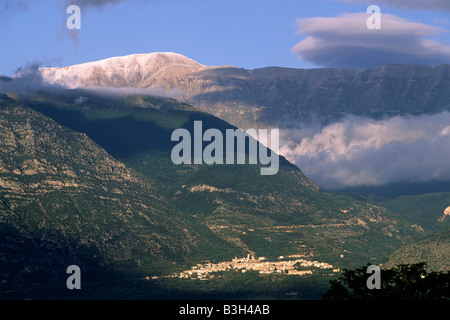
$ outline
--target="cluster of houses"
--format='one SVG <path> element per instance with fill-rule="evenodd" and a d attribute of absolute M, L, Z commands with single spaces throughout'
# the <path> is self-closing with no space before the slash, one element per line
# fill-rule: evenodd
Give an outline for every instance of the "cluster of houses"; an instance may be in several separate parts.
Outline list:
<path fill-rule="evenodd" d="M 286 257 L 280 256 L 276 261 L 269 261 L 264 257 L 260 257 L 256 258 L 250 254 L 245 258 L 236 258 L 229 261 L 220 262 L 215 264 L 213 263 L 198 264 L 190 269 L 175 275 L 172 277 L 185 278 L 190 278 L 206 280 L 207 279 L 214 278 L 216 272 L 235 270 L 244 273 L 250 270 L 257 271 L 261 274 L 272 274 L 281 273 L 289 275 L 303 275 L 312 274 L 312 268 L 328 269 L 332 269 L 332 272 L 339 272 L 340 270 L 327 263 L 314 261 L 309 261 L 302 259 L 293 259 L 290 257 Z M 300 271 L 298 266 L 302 267 Z"/>

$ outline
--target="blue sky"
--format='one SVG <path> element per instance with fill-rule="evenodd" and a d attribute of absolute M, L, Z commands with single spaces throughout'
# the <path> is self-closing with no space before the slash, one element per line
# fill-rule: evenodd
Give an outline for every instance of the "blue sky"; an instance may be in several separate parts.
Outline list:
<path fill-rule="evenodd" d="M 206 65 L 230 65 L 250 69 L 268 66 L 306 68 L 327 66 L 350 67 L 362 67 L 391 62 L 430 64 L 450 63 L 450 7 L 447 0 L 375 0 L 370 2 L 363 0 L 317 1 L 277 0 L 99 0 L 96 7 L 86 0 L 0 0 L 0 75 L 13 75 L 18 67 L 37 62 L 42 66 L 64 66 L 129 54 L 168 51 L 180 53 Z M 381 7 L 382 31 L 370 33 L 364 23 L 368 16 L 366 9 L 371 3 Z M 69 14 L 65 11 L 69 4 L 78 4 L 81 8 L 81 29 L 71 34 L 65 25 Z M 355 33 L 354 23 L 362 28 Z M 314 20 L 320 17 L 327 19 Z"/>

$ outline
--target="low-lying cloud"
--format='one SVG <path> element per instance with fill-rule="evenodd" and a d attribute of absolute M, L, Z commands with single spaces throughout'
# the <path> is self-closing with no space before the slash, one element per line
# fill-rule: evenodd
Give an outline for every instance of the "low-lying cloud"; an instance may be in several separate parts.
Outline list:
<path fill-rule="evenodd" d="M 299 34 L 305 34 L 306 38 L 293 47 L 292 51 L 298 55 L 300 59 L 321 66 L 335 67 L 362 68 L 371 67 L 390 63 L 403 64 L 420 64 L 433 66 L 450 62 L 450 46 L 431 40 L 429 37 L 448 32 L 448 30 L 426 24 L 408 21 L 394 15 L 381 13 L 381 29 L 369 30 L 366 24 L 369 14 L 365 13 L 348 13 L 335 17 L 323 17 L 298 19 Z"/>
<path fill-rule="evenodd" d="M 16 74 L 12 77 L 2 77 L 0 80 L 0 93 L 14 93 L 22 95 L 27 95 L 34 92 L 41 90 L 48 90 L 63 89 L 63 86 L 56 84 L 51 84 L 45 81 L 44 80 L 40 71 L 40 64 L 36 62 L 25 65 L 27 66 L 20 67 L 16 70 Z"/>
<path fill-rule="evenodd" d="M 0 93 L 15 93 L 23 96 L 35 93 L 36 91 L 74 89 L 82 89 L 99 95 L 115 97 L 135 95 L 160 97 L 169 98 L 178 98 L 186 94 L 181 90 L 176 88 L 169 90 L 162 88 L 130 88 L 126 87 L 122 88 L 110 87 L 84 87 L 79 79 L 75 77 L 60 78 L 56 81 L 48 82 L 45 75 L 51 69 L 47 68 L 40 68 L 40 63 L 36 62 L 18 68 L 14 77 L 0 77 Z"/>
<path fill-rule="evenodd" d="M 450 112 L 444 112 L 439 114 L 415 116 L 398 116 L 382 120 L 376 120 L 353 115 L 349 115 L 337 122 L 324 126 L 318 124 L 302 125 L 296 129 L 282 130 L 280 153 L 292 162 L 296 163 L 307 176 L 324 188 L 333 189 L 362 186 L 381 186 L 389 183 L 410 182 L 450 181 Z"/>

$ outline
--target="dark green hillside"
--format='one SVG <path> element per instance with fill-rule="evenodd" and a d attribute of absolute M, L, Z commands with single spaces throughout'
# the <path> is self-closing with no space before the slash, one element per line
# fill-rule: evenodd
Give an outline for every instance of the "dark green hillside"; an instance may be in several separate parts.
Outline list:
<path fill-rule="evenodd" d="M 429 269 L 435 271 L 446 271 L 450 270 L 450 229 L 447 228 L 446 230 L 429 236 L 416 242 L 404 246 L 389 255 L 386 262 L 382 264 L 387 268 L 402 264 L 406 264 L 426 262 Z"/>
<path fill-rule="evenodd" d="M 424 230 L 424 238 L 410 244 L 403 246 L 387 257 L 385 265 L 389 268 L 399 264 L 427 262 L 427 266 L 432 270 L 441 271 L 447 271 L 450 267 L 450 208 L 450 193 L 444 192 L 442 193 L 433 193 L 405 196 L 401 196 L 388 201 L 382 202 L 383 206 L 394 212 L 397 217 L 412 225 Z"/>
<path fill-rule="evenodd" d="M 138 177 L 122 163 L 113 158 L 103 149 L 85 135 L 63 127 L 52 120 L 2 95 L 0 102 L 0 274 L 1 280 L 0 293 L 20 291 L 26 284 L 65 284 L 65 268 L 71 264 L 77 264 L 87 269 L 87 279 L 98 281 L 96 275 L 110 272 L 116 275 L 141 276 L 157 272 L 167 275 L 173 262 L 191 264 L 199 259 L 232 257 L 242 251 L 226 243 L 207 228 L 193 219 L 189 220 L 155 192 L 152 185 Z"/>
<path fill-rule="evenodd" d="M 222 131 L 233 127 L 222 120 L 170 99 L 159 99 L 147 97 L 99 97 L 87 91 L 72 91 L 55 95 L 43 94 L 23 102 L 69 128 L 85 133 L 113 156 L 126 164 L 152 186 L 152 192 L 164 198 L 181 212 L 186 221 L 195 221 L 222 238 L 232 247 L 239 247 L 245 252 L 252 252 L 259 256 L 273 256 L 293 254 L 303 254 L 338 265 L 357 265 L 370 259 L 374 261 L 403 244 L 415 238 L 417 231 L 389 218 L 383 208 L 353 199 L 344 195 L 335 195 L 321 192 L 300 170 L 281 157 L 279 174 L 271 176 L 260 176 L 259 165 L 173 165 L 169 153 L 176 143 L 169 140 L 173 130 L 182 127 L 192 131 L 193 121 L 202 120 L 204 132 L 207 128 L 216 128 Z M 75 101 L 80 97 L 84 97 L 82 104 Z M 205 254 L 210 255 L 215 249 L 210 248 Z"/>
<path fill-rule="evenodd" d="M 394 212 L 398 213 L 401 218 L 412 224 L 420 225 L 426 232 L 436 232 L 450 226 L 450 216 L 444 216 L 444 212 L 447 207 L 450 207 L 450 193 L 443 192 L 445 193 L 430 193 L 417 195 L 401 196 L 388 201 L 382 202 L 382 206 Z"/>

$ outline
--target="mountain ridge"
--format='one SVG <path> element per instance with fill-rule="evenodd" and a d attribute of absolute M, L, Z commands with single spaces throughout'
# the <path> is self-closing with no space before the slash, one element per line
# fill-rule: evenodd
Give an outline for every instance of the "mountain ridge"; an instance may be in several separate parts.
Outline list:
<path fill-rule="evenodd" d="M 72 74 L 68 71 L 57 77 L 50 73 L 66 69 L 62 68 L 51 68 L 41 69 L 43 79 L 50 82 L 63 84 L 71 78 L 78 78 L 78 84 L 84 87 L 147 88 L 161 88 L 168 91 L 175 89 L 179 90 L 172 97 L 197 107 L 242 128 L 270 126 L 288 127 L 290 122 L 309 121 L 314 114 L 324 121 L 338 118 L 347 113 L 377 118 L 387 115 L 434 113 L 450 109 L 450 92 L 442 89 L 450 86 L 450 65 L 446 64 L 433 67 L 420 65 L 405 65 L 389 64 L 360 70 L 333 68 L 300 69 L 279 67 L 268 67 L 249 70 L 232 66 L 204 66 L 196 62 L 184 66 L 168 63 L 154 67 L 150 64 L 136 72 L 126 72 L 120 69 L 108 71 L 100 67 L 87 70 L 81 74 Z M 133 54 L 122 58 L 133 62 Z M 180 55 L 174 54 L 181 60 L 190 59 Z M 88 66 L 95 66 L 96 62 L 90 62 Z"/>
<path fill-rule="evenodd" d="M 142 276 L 144 270 L 166 274 L 167 270 L 155 270 L 155 265 L 162 264 L 167 268 L 167 261 L 185 263 L 194 257 L 213 258 L 214 252 L 204 255 L 205 248 L 222 253 L 218 256 L 239 254 L 240 250 L 217 237 L 213 232 L 194 221 L 189 221 L 163 197 L 155 192 L 156 187 L 140 177 L 130 168 L 110 155 L 87 135 L 62 126 L 55 121 L 30 108 L 4 95 L 0 95 L 0 215 L 0 275 L 2 279 L 0 286 L 0 295 L 9 290 L 14 291 L 26 286 L 27 281 L 35 285 L 53 285 L 66 276 L 63 269 L 72 264 L 81 265 L 87 272 L 86 284 L 95 281 L 97 272 L 109 274 L 131 275 L 136 272 Z"/>

